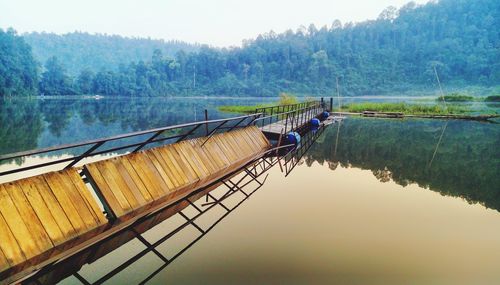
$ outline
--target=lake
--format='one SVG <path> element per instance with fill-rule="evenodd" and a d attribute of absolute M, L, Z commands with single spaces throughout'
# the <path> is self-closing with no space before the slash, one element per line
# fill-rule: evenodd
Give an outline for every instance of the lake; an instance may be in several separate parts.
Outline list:
<path fill-rule="evenodd" d="M 149 280 L 148 284 L 483 284 L 498 284 L 500 257 L 500 126 L 492 123 L 412 119 L 373 119 L 348 117 L 342 123 L 329 126 L 302 158 L 296 168 L 286 177 L 275 165 L 262 188 L 170 265 L 160 270 Z M 56 99 L 40 99 L 3 103 L 0 154 L 84 140 L 167 125 L 203 119 L 203 109 L 208 108 L 210 119 L 232 115 L 216 112 L 217 104 L 253 104 L 261 101 L 256 99 L 216 99 L 194 98 L 129 100 L 121 98 L 106 98 L 101 100 L 89 99 L 68 100 Z M 92 283 L 145 248 L 136 238 L 109 254 L 79 269 L 77 275 Z M 106 284 L 132 284 L 140 282 L 164 264 L 156 255 L 149 253 L 109 280 Z M 173 239 L 158 247 L 158 251 L 168 258 L 199 234 L 191 227 L 176 234 Z M 143 237 L 151 244 L 158 240 L 181 219 L 176 215 L 146 232 Z M 221 208 L 216 208 L 198 223 L 204 230 L 223 213 Z M 81 284 L 75 276 L 69 276 L 61 284 Z M 371 100 L 409 100 L 400 98 L 380 99 Z"/>
<path fill-rule="evenodd" d="M 235 116 L 235 114 L 222 113 L 217 110 L 217 106 L 238 104 L 247 105 L 276 102 L 278 98 L 267 97 L 257 98 L 202 97 L 170 98 L 159 97 L 147 98 L 107 97 L 98 99 L 91 97 L 44 97 L 35 97 L 28 99 L 24 98 L 2 99 L 0 103 L 0 155 L 10 153 L 106 137 L 124 133 L 196 121 L 204 119 L 204 109 L 208 111 L 209 119 L 214 119 Z M 359 97 L 341 97 L 341 104 L 366 101 L 375 102 L 414 102 L 430 104 L 434 103 L 434 97 L 406 97 L 363 96 Z M 500 104 L 475 102 L 471 105 L 474 110 L 500 110 Z M 338 106 L 338 99 L 334 98 L 334 106 Z"/>

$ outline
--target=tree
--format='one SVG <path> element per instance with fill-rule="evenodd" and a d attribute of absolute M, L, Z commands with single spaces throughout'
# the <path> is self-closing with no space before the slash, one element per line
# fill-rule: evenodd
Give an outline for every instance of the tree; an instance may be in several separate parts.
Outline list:
<path fill-rule="evenodd" d="M 80 94 L 89 94 L 93 93 L 93 85 L 94 73 L 89 69 L 84 69 L 80 74 L 78 77 L 77 82 L 77 89 Z"/>
<path fill-rule="evenodd" d="M 70 95 L 75 93 L 72 87 L 72 80 L 67 75 L 65 69 L 63 65 L 59 63 L 58 59 L 55 56 L 48 59 L 45 65 L 45 70 L 42 75 L 42 78 L 40 84 L 40 90 L 42 94 L 49 95 Z"/>
<path fill-rule="evenodd" d="M 9 29 L 5 32 L 0 28 L 0 97 L 5 96 L 32 95 L 36 95 L 38 79 L 38 65 L 34 59 L 29 45 L 25 43 L 24 39 L 18 35 L 13 29 Z"/>

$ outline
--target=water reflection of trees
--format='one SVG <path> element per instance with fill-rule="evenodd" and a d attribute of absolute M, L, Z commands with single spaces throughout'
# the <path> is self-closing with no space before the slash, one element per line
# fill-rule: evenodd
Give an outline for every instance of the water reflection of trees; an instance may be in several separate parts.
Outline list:
<path fill-rule="evenodd" d="M 100 100 L 88 99 L 37 99 L 28 100 L 22 99 L 0 101 L 0 154 L 3 154 L 93 139 L 120 134 L 126 132 L 143 130 L 199 120 L 203 119 L 202 110 L 208 107 L 211 119 L 223 116 L 216 112 L 215 105 L 206 106 L 207 101 L 192 99 L 177 99 L 169 100 L 165 98 L 108 98 Z"/>
<path fill-rule="evenodd" d="M 371 170 L 378 179 L 383 182 L 392 180 L 403 186 L 414 183 L 446 195 L 461 197 L 471 203 L 478 202 L 490 208 L 500 210 L 500 179 L 499 175 L 500 157 L 500 129 L 497 125 L 463 121 L 450 121 L 431 165 L 429 163 L 435 150 L 444 122 L 432 120 L 371 120 L 354 118 L 343 121 L 341 128 L 337 146 L 335 145 L 338 127 L 331 127 L 325 131 L 325 139 L 317 142 L 309 152 L 306 159 L 309 166 L 315 161 L 322 164 L 327 163 L 331 170 L 335 170 L 339 164 L 343 167 L 353 167 Z"/>
<path fill-rule="evenodd" d="M 42 116 L 38 110 L 36 103 L 31 101 L 16 101 L 15 105 L 13 101 L 5 100 L 0 102 L 0 154 L 3 154 L 18 151 L 20 145 L 24 149 L 36 148 L 37 142 L 39 136 L 43 130 L 43 125 Z"/>

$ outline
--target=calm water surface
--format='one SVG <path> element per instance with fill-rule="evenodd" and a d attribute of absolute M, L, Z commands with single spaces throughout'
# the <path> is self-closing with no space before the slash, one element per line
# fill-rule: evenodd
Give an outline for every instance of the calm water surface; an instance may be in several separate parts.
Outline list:
<path fill-rule="evenodd" d="M 96 99 L 92 97 L 60 98 L 48 98 L 37 97 L 29 99 L 24 98 L 6 99 L 0 100 L 0 155 L 4 154 L 106 137 L 124 133 L 196 121 L 204 119 L 204 110 L 208 109 L 209 119 L 215 119 L 236 116 L 232 114 L 218 112 L 217 107 L 223 105 L 252 105 L 260 103 L 276 102 L 279 98 L 229 98 L 225 97 L 175 98 L 156 97 L 152 98 L 137 98 L 107 97 Z M 341 105 L 353 102 L 403 102 L 434 103 L 434 99 L 430 97 L 386 97 L 367 96 L 363 97 L 351 97 L 341 98 Z M 474 102 L 473 110 L 500 111 L 500 105 L 495 103 L 489 104 Z M 338 100 L 334 97 L 334 106 L 338 106 Z"/>
<path fill-rule="evenodd" d="M 287 178 L 278 167 L 273 168 L 266 183 L 259 191 L 184 254 L 150 280 L 150 284 L 500 284 L 500 168 L 500 127 L 496 124 L 461 121 L 372 119 L 347 118 L 343 123 L 330 126 L 306 154 L 302 161 Z M 25 137 L 20 135 L 14 139 L 2 140 L 2 152 L 8 152 L 51 145 L 55 142 L 65 142 L 135 130 L 200 119 L 203 110 L 207 105 L 213 117 L 226 115 L 215 112 L 215 106 L 220 102 L 203 99 L 190 99 L 188 103 L 157 99 L 156 104 L 140 105 L 136 108 L 120 99 L 116 102 L 76 103 L 70 100 L 65 122 L 50 118 L 51 114 L 61 119 L 61 113 L 33 113 L 33 108 L 51 109 L 43 102 L 25 104 L 23 113 L 13 109 L 5 118 L 6 104 L 2 108 L 2 135 L 11 134 L 13 129 L 26 130 Z M 92 283 L 145 247 L 136 240 L 132 240 L 113 252 L 93 263 L 83 266 L 79 273 Z M 134 284 L 144 279 L 163 263 L 153 254 L 149 254 L 110 280 L 107 284 Z M 169 257 L 199 234 L 195 229 L 187 228 L 159 248 L 160 252 Z M 150 242 L 156 241 L 181 220 L 175 216 L 145 233 L 145 238 Z M 203 228 L 224 212 L 216 208 L 199 222 Z M 64 279 L 63 284 L 81 284 L 75 277 Z M 25 122 L 32 119 L 39 122 L 29 126 Z M 17 123 L 12 125 L 4 123 L 6 118 Z M 34 126 L 38 128 L 38 133 L 27 131 Z M 194 110 L 189 112 L 172 112 L 172 110 Z M 6 133 L 5 124 L 10 128 Z"/>
<path fill-rule="evenodd" d="M 359 119 L 348 118 L 342 124 L 329 127 L 290 175 L 286 179 L 277 166 L 272 170 L 266 184 L 251 198 L 177 260 L 153 278 L 148 284 L 440 284 L 498 284 L 500 277 L 498 266 L 500 262 L 500 148 L 500 130 L 497 125 L 460 121 Z M 143 248 L 135 239 L 96 263 L 82 267 L 80 274 L 92 282 L 96 280 Z M 163 262 L 151 253 L 131 267 L 110 280 L 109 284 L 138 283 L 158 268 Z M 159 251 L 168 257 L 198 235 L 195 229 L 187 229 L 167 244 L 159 247 Z M 144 234 L 150 242 L 157 241 L 176 220 L 175 216 Z M 223 211 L 219 209 L 210 214 L 206 222 L 221 215 Z M 76 278 L 68 278 L 62 283 L 77 284 Z M 437 143 L 445 125 L 445 130 L 441 143 Z"/>

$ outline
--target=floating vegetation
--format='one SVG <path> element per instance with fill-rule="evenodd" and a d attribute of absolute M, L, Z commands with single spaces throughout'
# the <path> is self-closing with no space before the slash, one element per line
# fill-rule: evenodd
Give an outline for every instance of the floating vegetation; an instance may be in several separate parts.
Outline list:
<path fill-rule="evenodd" d="M 280 97 L 279 101 L 272 103 L 265 104 L 249 105 L 233 105 L 219 106 L 218 109 L 219 111 L 229 113 L 235 113 L 248 114 L 255 113 L 256 109 L 273 106 L 277 106 L 277 105 L 281 106 L 298 104 L 299 102 L 296 96 L 286 93 L 282 93 L 278 96 Z"/>
<path fill-rule="evenodd" d="M 435 100 L 441 102 L 443 101 L 450 102 L 468 102 L 475 101 L 475 97 L 463 94 L 457 93 L 451 93 L 451 94 L 443 96 L 440 96 Z"/>
<path fill-rule="evenodd" d="M 500 102 L 500 95 L 491 95 L 493 96 L 489 96 L 484 99 L 485 102 Z"/>
<path fill-rule="evenodd" d="M 342 106 L 342 111 L 350 112 L 355 113 L 360 113 L 365 111 L 382 112 L 397 112 L 402 113 L 406 115 L 423 115 L 421 114 L 430 115 L 428 114 L 438 115 L 461 114 L 469 112 L 469 109 L 463 106 L 449 105 L 446 107 L 443 105 L 432 105 L 418 104 L 396 103 L 376 103 L 368 102 L 366 103 L 353 103 L 346 105 Z"/>

